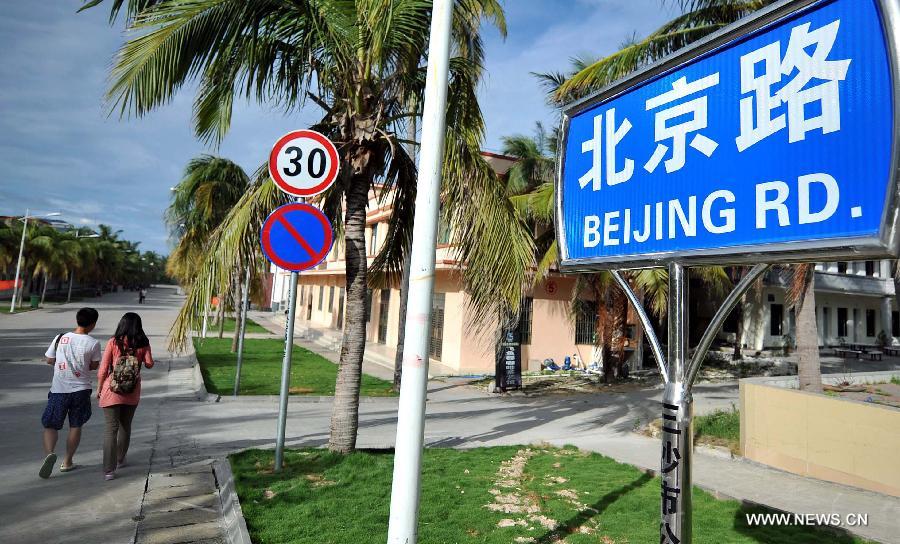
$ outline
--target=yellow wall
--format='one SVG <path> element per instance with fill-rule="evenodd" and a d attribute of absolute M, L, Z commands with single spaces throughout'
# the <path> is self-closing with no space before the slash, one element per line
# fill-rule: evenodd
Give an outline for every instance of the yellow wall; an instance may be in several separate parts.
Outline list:
<path fill-rule="evenodd" d="M 741 449 L 746 458 L 797 474 L 840 483 L 900 497 L 900 410 L 884 406 L 846 400 L 741 380 L 740 384 L 741 422 Z"/>

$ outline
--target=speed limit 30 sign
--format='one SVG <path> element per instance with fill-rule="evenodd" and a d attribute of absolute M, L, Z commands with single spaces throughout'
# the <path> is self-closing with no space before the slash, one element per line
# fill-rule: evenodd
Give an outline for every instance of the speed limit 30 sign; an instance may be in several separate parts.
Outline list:
<path fill-rule="evenodd" d="M 270 176 L 281 190 L 293 196 L 308 197 L 321 193 L 333 184 L 338 174 L 339 164 L 337 149 L 329 139 L 320 133 L 312 130 L 296 130 L 285 135 L 278 140 L 271 151 L 268 164 Z"/>

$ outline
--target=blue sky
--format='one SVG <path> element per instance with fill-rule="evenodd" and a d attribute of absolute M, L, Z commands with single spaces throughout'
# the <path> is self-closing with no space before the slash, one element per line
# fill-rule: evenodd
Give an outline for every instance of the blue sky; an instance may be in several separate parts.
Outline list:
<path fill-rule="evenodd" d="M 207 147 L 193 137 L 190 124 L 193 88 L 183 89 L 173 102 L 138 120 L 109 116 L 103 99 L 111 60 L 123 40 L 122 23 L 109 27 L 105 8 L 76 14 L 79 0 L 28 1 L 5 2 L 0 25 L 0 215 L 22 214 L 27 207 L 43 212 L 60 211 L 69 222 L 91 226 L 103 222 L 123 231 L 123 237 L 140 242 L 143 249 L 168 253 L 167 232 L 162 216 L 169 200 L 169 187 L 177 183 L 186 161 L 200 153 L 215 153 L 233 159 L 251 173 L 264 159 L 273 142 L 284 132 L 309 125 L 319 115 L 315 108 L 289 115 L 255 103 L 237 102 L 232 129 L 218 150 Z M 485 149 L 499 151 L 503 135 L 532 133 L 535 121 L 555 124 L 555 114 L 545 105 L 543 91 L 530 73 L 565 70 L 572 55 L 607 55 L 632 34 L 643 36 L 674 15 L 672 3 L 661 0 L 505 0 L 510 35 L 503 41 L 495 30 L 486 29 L 487 77 L 480 94 L 488 131 Z"/>

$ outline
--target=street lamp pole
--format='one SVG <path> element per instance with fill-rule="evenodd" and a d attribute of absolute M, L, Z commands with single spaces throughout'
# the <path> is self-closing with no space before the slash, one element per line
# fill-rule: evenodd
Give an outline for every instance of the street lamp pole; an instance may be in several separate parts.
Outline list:
<path fill-rule="evenodd" d="M 13 295 L 10 308 L 10 313 L 14 313 L 16 308 L 16 300 L 17 296 L 21 296 L 21 290 L 18 289 L 18 285 L 20 276 L 24 245 L 27 230 L 28 220 L 30 217 L 30 209 L 26 209 L 26 214 L 22 219 L 24 222 L 17 263 L 14 284 Z M 61 215 L 57 212 L 45 214 L 40 217 L 51 217 Z"/>
<path fill-rule="evenodd" d="M 13 294 L 10 309 L 10 313 L 14 313 L 16 308 L 16 297 L 20 294 L 18 287 L 20 275 L 21 264 L 28 221 L 29 217 L 30 209 L 26 209 L 26 213 L 24 217 L 24 222 L 19 251 L 15 276 Z"/>

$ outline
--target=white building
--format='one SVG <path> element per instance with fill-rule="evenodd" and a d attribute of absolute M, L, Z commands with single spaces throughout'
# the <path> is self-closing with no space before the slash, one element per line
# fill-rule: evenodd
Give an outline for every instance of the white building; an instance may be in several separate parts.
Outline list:
<path fill-rule="evenodd" d="M 891 263 L 887 260 L 821 263 L 816 265 L 815 290 L 817 325 L 820 346 L 837 345 L 842 339 L 848 342 L 875 343 L 881 330 L 891 338 L 900 337 L 900 323 Z M 757 350 L 783 346 L 785 334 L 795 338 L 795 316 L 793 310 L 786 301 L 787 274 L 773 270 L 766 276 L 763 288 L 758 296 L 748 292 L 744 316 L 744 347 Z"/>

